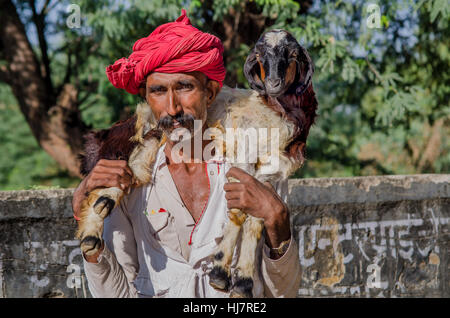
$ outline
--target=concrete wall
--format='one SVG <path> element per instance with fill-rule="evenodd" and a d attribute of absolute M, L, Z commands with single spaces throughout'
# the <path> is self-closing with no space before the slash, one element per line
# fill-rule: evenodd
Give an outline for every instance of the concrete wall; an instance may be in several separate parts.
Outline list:
<path fill-rule="evenodd" d="M 412 175 L 408 176 L 396 176 L 289 180 L 290 194 L 289 201 L 295 238 L 299 241 L 300 260 L 303 268 L 303 280 L 298 294 L 302 297 L 450 297 L 449 264 L 450 175 Z M 74 239 L 76 224 L 72 217 L 71 204 L 72 189 L 62 190 L 22 191 L 0 192 L 0 297 L 90 297 L 82 267 L 82 261 L 78 241 Z"/>

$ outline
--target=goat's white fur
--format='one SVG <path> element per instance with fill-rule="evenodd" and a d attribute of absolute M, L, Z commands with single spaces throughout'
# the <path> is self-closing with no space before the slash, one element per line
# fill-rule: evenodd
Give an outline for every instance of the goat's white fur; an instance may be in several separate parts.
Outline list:
<path fill-rule="evenodd" d="M 267 181 L 273 183 L 286 178 L 301 166 L 302 162 L 296 162 L 285 156 L 284 151 L 291 140 L 295 129 L 294 124 L 284 119 L 264 104 L 256 91 L 224 87 L 208 112 L 208 124 L 212 125 L 219 121 L 223 128 L 264 128 L 268 130 L 267 141 L 258 142 L 260 147 L 257 155 L 259 162 L 266 163 L 271 156 L 270 141 L 271 137 L 269 132 L 271 128 L 277 128 L 279 132 L 279 143 L 278 156 L 279 162 L 278 171 L 271 174 L 263 174 L 260 166 L 253 164 L 231 163 L 231 165 L 242 169 L 262 182 Z M 242 278 L 252 278 L 255 274 L 256 247 L 261 236 L 263 228 L 263 220 L 255 218 L 249 215 L 246 219 L 238 209 L 232 209 L 229 214 L 234 214 L 233 219 L 237 219 L 237 222 L 229 221 L 224 231 L 224 238 L 219 244 L 217 251 L 223 253 L 222 259 L 215 261 L 215 265 L 219 265 L 229 273 L 233 253 L 240 230 L 240 224 L 244 219 L 242 243 L 240 254 L 235 273 Z M 226 157 L 236 158 L 237 145 L 235 145 L 232 153 L 224 147 L 226 152 Z M 231 296 L 242 296 L 232 292 Z M 238 180 L 228 180 L 233 183 Z"/>
<path fill-rule="evenodd" d="M 281 40 L 286 37 L 287 33 L 283 30 L 277 29 L 271 32 L 267 32 L 264 37 L 265 43 L 272 47 L 277 47 L 275 46 L 279 45 Z"/>

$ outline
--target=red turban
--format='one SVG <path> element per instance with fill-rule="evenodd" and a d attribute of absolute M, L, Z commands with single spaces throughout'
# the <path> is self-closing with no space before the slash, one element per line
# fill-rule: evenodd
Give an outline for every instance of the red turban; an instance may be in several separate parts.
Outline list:
<path fill-rule="evenodd" d="M 165 73 L 178 73 L 198 71 L 203 73 L 209 78 L 217 81 L 222 85 L 226 72 L 223 63 L 223 46 L 219 38 L 213 35 L 202 32 L 192 26 L 189 19 L 186 15 L 186 11 L 182 8 L 182 15 L 174 22 L 164 24 L 156 28 L 150 35 L 135 42 L 133 49 L 133 53 L 127 58 L 122 58 L 106 68 L 106 73 L 110 82 L 117 88 L 121 88 L 132 94 L 138 94 L 140 84 L 144 81 L 146 75 L 153 71 Z"/>

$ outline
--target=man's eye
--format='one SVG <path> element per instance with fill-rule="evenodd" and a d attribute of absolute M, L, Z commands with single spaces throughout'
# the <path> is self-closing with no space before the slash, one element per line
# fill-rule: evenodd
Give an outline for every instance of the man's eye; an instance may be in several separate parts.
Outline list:
<path fill-rule="evenodd" d="M 191 84 L 182 84 L 178 86 L 178 89 L 186 89 L 188 90 L 193 89 L 193 85 Z"/>
<path fill-rule="evenodd" d="M 150 88 L 149 91 L 150 93 L 157 94 L 162 93 L 166 91 L 166 89 L 162 87 L 156 87 L 154 88 Z"/>

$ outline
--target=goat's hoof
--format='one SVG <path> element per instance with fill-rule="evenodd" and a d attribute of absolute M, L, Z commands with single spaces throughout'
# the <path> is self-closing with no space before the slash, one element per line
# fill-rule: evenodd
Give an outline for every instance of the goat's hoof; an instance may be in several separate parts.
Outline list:
<path fill-rule="evenodd" d="M 101 248 L 102 242 L 100 238 L 93 236 L 86 236 L 81 240 L 80 247 L 82 252 L 89 256 L 94 254 Z"/>
<path fill-rule="evenodd" d="M 115 201 L 110 198 L 105 196 L 100 196 L 97 200 L 94 205 L 94 210 L 100 217 L 105 218 L 115 206 Z"/>
<path fill-rule="evenodd" d="M 246 278 L 238 277 L 233 285 L 230 295 L 230 298 L 253 298 L 252 290 L 253 288 L 253 279 L 251 278 Z"/>
<path fill-rule="evenodd" d="M 224 268 L 216 265 L 209 274 L 209 284 L 214 288 L 218 290 L 225 291 L 229 291 L 231 278 L 230 276 Z"/>

